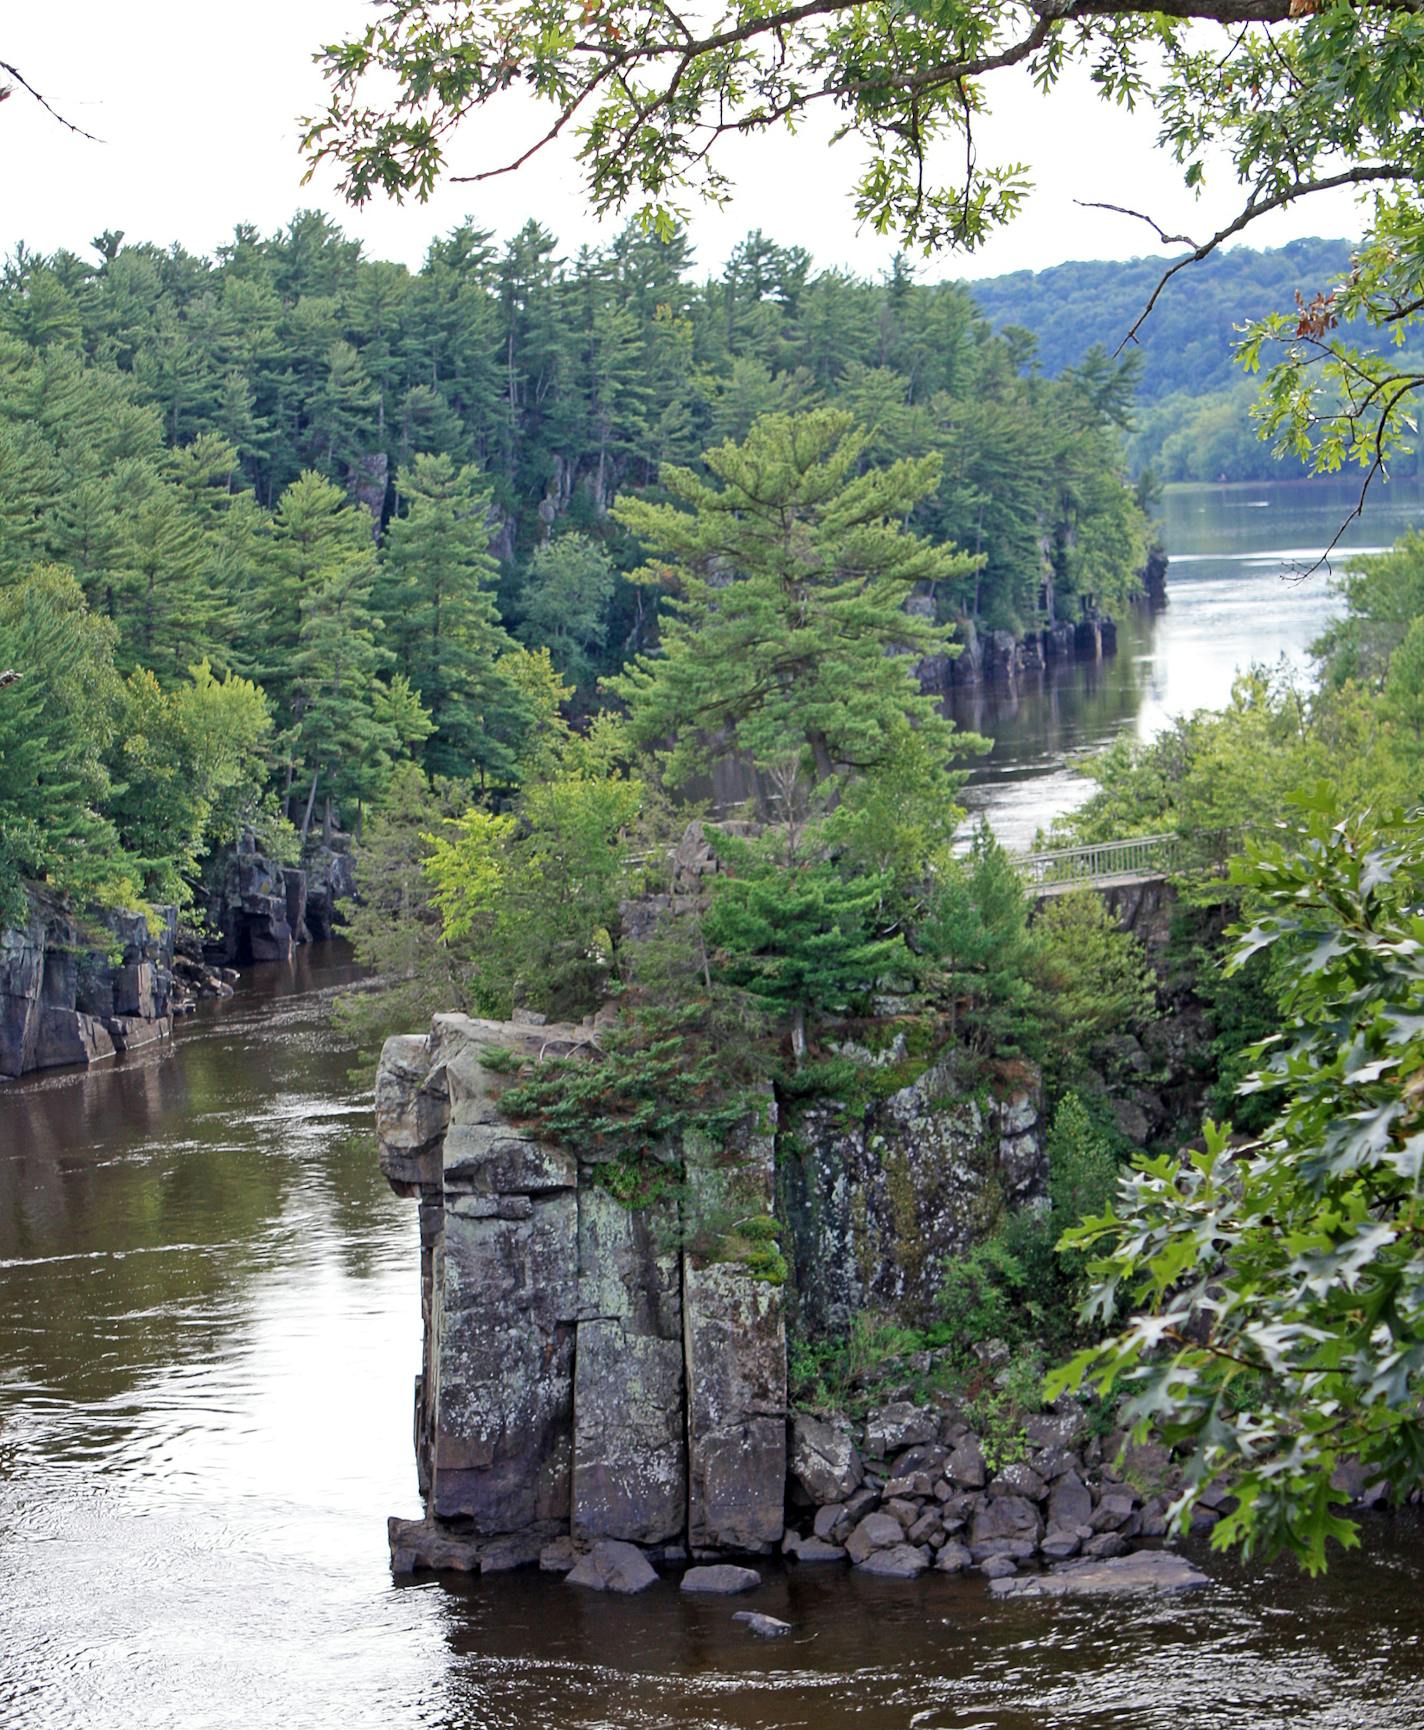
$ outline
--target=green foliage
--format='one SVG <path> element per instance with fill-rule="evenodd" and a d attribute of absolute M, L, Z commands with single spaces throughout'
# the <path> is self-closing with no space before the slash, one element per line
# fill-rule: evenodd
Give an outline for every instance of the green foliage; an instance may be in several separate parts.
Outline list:
<path fill-rule="evenodd" d="M 424 868 L 447 941 L 460 945 L 467 958 L 469 992 L 486 1013 L 506 1015 L 518 1004 L 531 1004 L 554 1014 L 580 1013 L 595 1008 L 611 971 L 619 902 L 628 883 L 628 835 L 640 811 L 642 783 L 620 772 L 567 763 L 548 779 L 530 783 L 514 812 L 498 815 L 475 806 L 431 836 Z"/>
<path fill-rule="evenodd" d="M 740 445 L 727 442 L 703 458 L 721 486 L 711 486 L 687 469 L 665 468 L 660 481 L 677 503 L 622 500 L 614 514 L 654 555 L 638 578 L 672 589 L 657 657 L 644 656 L 609 687 L 630 705 L 634 737 L 651 746 L 671 736 L 666 775 L 677 786 L 730 747 L 764 770 L 796 758 L 811 781 L 852 778 L 885 761 L 902 742 L 907 721 L 921 733 L 932 756 L 948 758 L 950 729 L 914 680 L 915 657 L 947 650 L 947 633 L 905 609 L 916 584 L 962 579 L 978 562 L 905 532 L 904 520 L 934 486 L 940 464 L 932 457 L 861 471 L 863 440 L 844 411 L 761 417 Z"/>
<path fill-rule="evenodd" d="M 786 865 L 729 836 L 717 843 L 729 870 L 716 878 L 701 930 L 717 978 L 741 989 L 766 1009 L 790 1016 L 797 1059 L 803 1052 L 806 1015 L 846 1010 L 869 993 L 881 977 L 906 967 L 910 958 L 901 937 L 884 935 L 875 924 L 887 883 L 878 876 L 844 876 L 831 864 L 793 859 Z"/>
<path fill-rule="evenodd" d="M 1255 1049 L 1257 1068 L 1242 1086 L 1274 1100 L 1275 1114 L 1261 1140 L 1234 1148 L 1228 1131 L 1207 1123 L 1203 1148 L 1182 1160 L 1141 1158 L 1110 1211 L 1068 1234 L 1067 1247 L 1093 1252 L 1093 1312 L 1106 1316 L 1121 1302 L 1136 1312 L 1122 1331 L 1076 1357 L 1050 1380 L 1057 1389 L 1091 1383 L 1128 1394 L 1132 1418 L 1192 1453 L 1188 1486 L 1174 1511 L 1184 1523 L 1207 1481 L 1224 1477 L 1238 1502 L 1213 1531 L 1213 1543 L 1246 1551 L 1287 1549 L 1314 1572 L 1324 1567 L 1329 1542 L 1356 1543 L 1355 1527 L 1332 1509 L 1331 1473 L 1349 1457 L 1401 1498 L 1424 1477 L 1424 1266 L 1420 1188 L 1424 1135 L 1424 815 L 1382 823 L 1363 817 L 1342 818 L 1324 790 L 1304 813 L 1301 845 L 1254 846 L 1234 874 L 1260 915 L 1236 931 L 1235 965 L 1287 945 L 1293 962 L 1282 982 L 1283 1029 Z"/>
<path fill-rule="evenodd" d="M 0 659 L 20 676 L 0 689 L 0 911 L 7 920 L 24 921 L 23 882 L 40 879 L 62 894 L 132 905 L 140 895 L 131 863 L 123 857 L 112 823 L 99 810 L 112 785 L 103 760 L 113 734 L 119 684 L 113 663 L 114 627 L 90 614 L 76 580 L 66 570 L 40 568 L 27 578 L 0 590 Z"/>
<path fill-rule="evenodd" d="M 926 913 L 913 934 L 923 967 L 947 1009 L 950 1025 L 981 1059 L 1037 1053 L 1037 1015 L 1032 974 L 1034 946 L 1029 934 L 1027 902 L 1023 884 L 1009 856 L 983 823 L 976 830 L 966 859 L 940 860 L 929 894 Z"/>
<path fill-rule="evenodd" d="M 1036 1011 L 1043 1030 L 1043 1061 L 1056 1086 L 1102 1064 L 1112 1039 L 1140 1030 L 1156 1016 L 1156 983 L 1139 939 L 1121 928 L 1103 898 L 1091 890 L 1077 890 L 1049 898 L 1041 907 L 1032 927 L 1032 971 L 1036 992 Z"/>
<path fill-rule="evenodd" d="M 596 675 L 597 655 L 606 642 L 615 583 L 614 566 L 605 548 L 583 534 L 569 533 L 543 543 L 533 553 L 524 572 L 520 604 L 519 636 L 532 645 L 546 647 L 559 673 L 577 687 L 587 687 Z"/>

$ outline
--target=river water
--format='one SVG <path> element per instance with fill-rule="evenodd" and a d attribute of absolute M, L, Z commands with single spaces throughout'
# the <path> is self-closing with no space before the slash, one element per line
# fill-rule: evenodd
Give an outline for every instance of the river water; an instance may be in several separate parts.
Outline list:
<path fill-rule="evenodd" d="M 386 1567 L 384 1516 L 417 1513 L 408 1415 L 420 1341 L 415 1207 L 392 1196 L 375 1168 L 368 1087 L 327 1018 L 332 998 L 355 977 L 341 944 L 249 972 L 231 1002 L 206 1005 L 170 1045 L 90 1070 L 41 1074 L 0 1091 L 0 1725 L 53 1730 L 681 1730 L 1218 1730 L 1424 1730 L 1424 1531 L 1412 1516 L 1370 1518 L 1362 1555 L 1340 1557 L 1321 1584 L 1282 1566 L 1249 1575 L 1211 1558 L 1212 1588 L 1178 1602 L 997 1605 L 979 1581 L 880 1582 L 829 1572 L 777 1573 L 747 1602 L 795 1622 L 789 1640 L 759 1643 L 730 1620 L 732 1604 L 684 1601 L 668 1581 L 636 1600 L 605 1599 L 536 1575 L 394 1583 Z M 1200 567 L 1174 577 L 1169 612 L 1112 664 L 1019 704 L 1021 753 L 1052 773 L 1062 752 L 1172 703 L 1178 688 L 1205 702 L 1231 677 L 1221 620 L 1241 610 L 1246 640 L 1275 655 L 1259 620 L 1285 620 L 1298 594 L 1261 610 L 1246 550 L 1214 542 L 1199 523 Z M 1182 647 L 1191 614 L 1212 656 L 1191 675 Z M 1031 786 L 1003 751 L 995 768 L 1002 787 Z M 1102 689 L 1132 666 L 1137 702 Z M 1288 648 L 1314 634 L 1295 613 Z"/>
<path fill-rule="evenodd" d="M 1301 675 L 1310 673 L 1308 647 L 1340 606 L 1331 584 L 1350 554 L 1383 549 L 1411 527 L 1424 526 L 1424 484 L 1404 481 L 1372 490 L 1363 517 L 1349 523 L 1330 567 L 1311 570 L 1359 498 L 1359 480 L 1330 478 L 1277 484 L 1171 487 L 1161 509 L 1164 542 L 1169 553 L 1168 604 L 1158 612 L 1132 611 L 1119 625 L 1117 654 L 1096 665 L 1073 664 L 1024 679 L 1015 687 L 989 685 L 956 693 L 952 711 L 958 725 L 994 738 L 994 749 L 974 768 L 965 801 L 974 813 L 982 812 L 1005 845 L 1018 852 L 1033 847 L 1036 834 L 1087 796 L 1092 786 L 1069 766 L 1073 754 L 1101 748 L 1124 730 L 1148 738 L 1178 715 L 1227 702 L 1235 675 L 1253 663 L 1273 666 L 1283 660 Z"/>

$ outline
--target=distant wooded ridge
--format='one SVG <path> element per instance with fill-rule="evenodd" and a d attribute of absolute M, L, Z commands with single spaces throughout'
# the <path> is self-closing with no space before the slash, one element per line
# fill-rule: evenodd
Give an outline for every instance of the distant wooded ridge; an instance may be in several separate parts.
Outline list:
<path fill-rule="evenodd" d="M 1179 392 L 1200 397 L 1235 385 L 1241 377 L 1231 354 L 1237 326 L 1274 311 L 1291 309 L 1297 291 L 1308 302 L 1317 291 L 1325 291 L 1348 268 L 1352 243 L 1340 239 L 1302 238 L 1270 251 L 1242 247 L 1220 250 L 1177 274 L 1166 286 L 1131 349 L 1141 355 L 1140 400 L 1150 404 Z M 1118 261 L 1070 261 L 1038 271 L 1023 271 L 967 283 L 966 288 L 996 330 L 1019 327 L 1034 333 L 1038 363 L 1049 377 L 1078 364 L 1094 345 L 1115 352 L 1142 312 L 1173 254 Z"/>

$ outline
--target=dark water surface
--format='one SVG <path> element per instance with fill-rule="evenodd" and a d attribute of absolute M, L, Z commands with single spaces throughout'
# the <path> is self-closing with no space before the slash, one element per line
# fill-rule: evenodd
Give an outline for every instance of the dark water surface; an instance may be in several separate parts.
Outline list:
<path fill-rule="evenodd" d="M 536 1576 L 394 1585 L 386 1567 L 384 1516 L 417 1513 L 410 1442 L 411 1387 L 419 1352 L 416 1215 L 378 1177 L 369 1129 L 370 1090 L 350 1080 L 353 1055 L 326 1024 L 331 997 L 353 977 L 342 945 L 326 945 L 287 968 L 253 968 L 232 1002 L 207 1006 L 167 1050 L 0 1086 L 0 1725 L 52 1730 L 543 1730 L 1068 1730 L 1424 1730 L 1424 1533 L 1415 1519 L 1370 1521 L 1364 1556 L 1343 1556 L 1320 1585 L 1285 1568 L 1249 1577 L 1212 1560 L 1213 1589 L 1175 1602 L 995 1605 L 980 1581 L 879 1582 L 831 1572 L 775 1573 L 749 1601 L 685 1602 L 667 1581 L 637 1600 L 606 1599 Z M 1118 658 L 964 718 L 1001 739 L 982 784 L 999 824 L 1031 830 L 1063 806 L 1064 752 L 1224 695 L 1236 664 L 1302 652 L 1331 606 L 1326 591 L 1283 588 L 1280 551 L 1323 544 L 1332 502 L 1288 488 L 1174 493 L 1167 528 L 1177 559 L 1167 614 L 1124 631 Z M 744 1603 L 794 1620 L 791 1639 L 759 1643 L 729 1618 Z M 1418 504 L 1418 492 L 1362 525 L 1365 545 L 1391 540 Z"/>
<path fill-rule="evenodd" d="M 236 998 L 182 1029 L 171 1051 L 13 1084 L 0 1094 L 0 1724 L 97 1730 L 409 1730 L 527 1730 L 752 1730 L 1144 1730 L 1246 1726 L 1301 1730 L 1424 1730 L 1424 1532 L 1413 1518 L 1371 1520 L 1365 1558 L 1345 1557 L 1323 1585 L 1282 1569 L 1254 1579 L 1211 1561 L 1218 1585 L 1178 1602 L 995 1605 L 981 1581 L 881 1582 L 830 1572 L 776 1573 L 749 1600 L 684 1601 L 668 1581 L 636 1600 L 602 1598 L 538 1575 L 394 1584 L 385 1567 L 384 1516 L 416 1513 L 408 1418 L 419 1331 L 415 1213 L 378 1178 L 368 1130 L 369 1093 L 347 1079 L 352 1055 L 325 1024 L 330 998 L 351 972 L 339 944 L 283 968 L 254 969 Z M 791 1639 L 760 1643 L 730 1619 L 746 1603 L 794 1621 Z"/>
<path fill-rule="evenodd" d="M 1299 671 L 1309 672 L 1308 647 L 1339 607 L 1331 582 L 1350 554 L 1386 548 L 1408 529 L 1424 524 L 1424 485 L 1411 480 L 1372 490 L 1362 518 L 1349 524 L 1331 568 L 1302 574 L 1323 552 L 1360 496 L 1358 479 L 1323 478 L 1289 483 L 1179 486 L 1167 490 L 1160 515 L 1170 560 L 1167 607 L 1156 614 L 1135 611 L 1120 623 L 1117 655 L 1096 665 L 1075 664 L 1021 681 L 1018 687 L 991 686 L 957 692 L 951 713 L 961 726 L 994 737 L 996 747 L 975 769 L 965 802 L 986 814 L 1003 843 L 1019 851 L 1033 845 L 1035 833 L 1085 798 L 1091 786 L 1067 765 L 1070 754 L 1100 748 L 1126 729 L 1148 738 L 1176 716 L 1227 702 L 1235 675 L 1252 663 L 1275 664 L 1283 658 Z"/>

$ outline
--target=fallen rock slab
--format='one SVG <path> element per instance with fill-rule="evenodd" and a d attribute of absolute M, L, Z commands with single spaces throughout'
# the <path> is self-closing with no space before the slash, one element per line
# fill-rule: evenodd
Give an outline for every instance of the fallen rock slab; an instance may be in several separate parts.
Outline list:
<path fill-rule="evenodd" d="M 802 1541 L 793 1553 L 800 1563 L 820 1563 L 845 1561 L 847 1554 L 845 1547 L 813 1536 Z"/>
<path fill-rule="evenodd" d="M 1143 1551 L 1102 1560 L 1085 1560 L 1063 1563 L 1046 1573 L 993 1580 L 990 1591 L 1001 1597 L 1053 1597 L 1086 1596 L 1123 1592 L 1141 1595 L 1178 1592 L 1209 1585 L 1209 1578 L 1185 1558 L 1171 1551 Z"/>
<path fill-rule="evenodd" d="M 657 1575 L 641 1551 L 631 1544 L 620 1540 L 604 1540 L 594 1544 L 593 1548 L 565 1577 L 567 1583 L 605 1591 L 626 1594 L 641 1592 L 656 1582 Z"/>
<path fill-rule="evenodd" d="M 753 1634 L 765 1638 L 773 1638 L 782 1637 L 789 1633 L 792 1625 L 788 1622 L 763 1613 L 749 1611 L 735 1612 L 732 1620 L 743 1622 Z"/>
<path fill-rule="evenodd" d="M 860 1572 L 883 1577 L 904 1579 L 917 1577 L 929 1567 L 929 1553 L 925 1548 L 903 1543 L 890 1548 L 875 1551 L 857 1565 Z"/>
<path fill-rule="evenodd" d="M 755 1569 L 729 1564 L 717 1564 L 690 1568 L 683 1576 L 681 1586 L 682 1592 L 730 1595 L 754 1589 L 761 1584 L 761 1575 Z"/>

